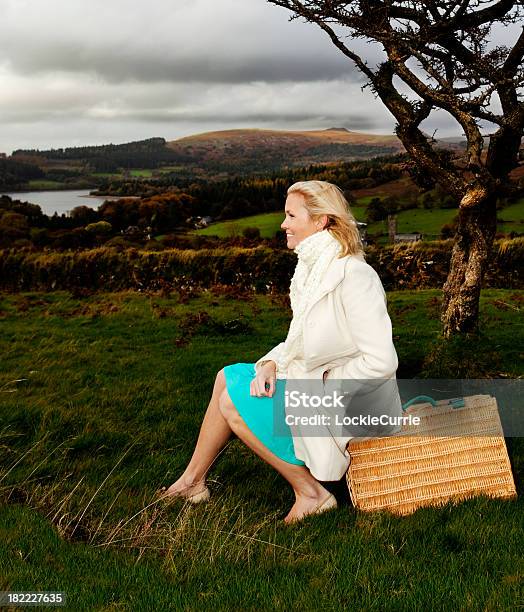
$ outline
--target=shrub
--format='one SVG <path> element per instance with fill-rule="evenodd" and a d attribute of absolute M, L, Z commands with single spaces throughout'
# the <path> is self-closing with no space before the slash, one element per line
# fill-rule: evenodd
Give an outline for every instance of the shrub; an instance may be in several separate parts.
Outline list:
<path fill-rule="evenodd" d="M 440 236 L 443 240 L 451 238 L 455 235 L 456 228 L 455 227 L 452 223 L 447 223 L 442 226 L 440 232 Z"/>
<path fill-rule="evenodd" d="M 254 240 L 255 239 L 259 239 L 260 237 L 260 230 L 258 227 L 254 227 L 248 226 L 243 229 L 242 234 L 246 239 Z"/>
<path fill-rule="evenodd" d="M 207 287 L 217 284 L 232 286 L 244 291 L 267 293 L 287 293 L 296 262 L 294 254 L 286 249 L 274 249 L 261 245 L 254 248 L 229 247 L 225 248 L 151 250 L 147 248 L 130 248 L 123 237 L 116 237 L 109 240 L 114 244 L 92 249 L 57 252 L 34 252 L 30 249 L 18 250 L 11 248 L 0 250 L 0 287 L 15 291 L 65 289 L 82 286 L 95 290 L 156 289 L 167 282 L 177 289 Z M 449 269 L 452 240 L 430 242 L 400 243 L 383 248 L 371 246 L 366 248 L 366 260 L 378 273 L 386 290 L 442 287 Z M 484 274 L 483 287 L 500 287 L 520 289 L 524 286 L 524 237 L 495 242 L 489 267 Z M 56 241 L 70 242 L 76 233 L 66 231 L 65 235 L 52 237 Z"/>
<path fill-rule="evenodd" d="M 139 248 L 140 246 L 139 244 L 127 239 L 122 236 L 115 236 L 104 243 L 106 247 L 111 247 L 115 248 L 120 251 L 132 247 Z"/>
<path fill-rule="evenodd" d="M 110 234 L 112 230 L 112 224 L 106 221 L 99 221 L 97 222 L 88 224 L 85 228 L 86 231 L 97 235 L 106 235 Z"/>
<path fill-rule="evenodd" d="M 165 246 L 160 242 L 154 239 L 149 239 L 151 240 L 146 241 L 144 247 L 145 250 L 152 251 L 161 251 L 165 249 Z"/>
<path fill-rule="evenodd" d="M 45 228 L 34 227 L 30 229 L 30 237 L 31 241 L 35 246 L 39 247 L 46 246 L 49 242 L 48 230 Z"/>

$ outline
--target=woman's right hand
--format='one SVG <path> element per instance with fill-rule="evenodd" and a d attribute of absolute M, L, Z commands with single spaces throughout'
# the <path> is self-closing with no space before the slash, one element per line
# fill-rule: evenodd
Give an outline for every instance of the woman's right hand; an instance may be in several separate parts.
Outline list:
<path fill-rule="evenodd" d="M 251 382 L 250 387 L 250 395 L 258 397 L 272 397 L 275 390 L 276 378 L 276 363 L 273 361 L 268 361 L 260 367 L 256 376 Z"/>

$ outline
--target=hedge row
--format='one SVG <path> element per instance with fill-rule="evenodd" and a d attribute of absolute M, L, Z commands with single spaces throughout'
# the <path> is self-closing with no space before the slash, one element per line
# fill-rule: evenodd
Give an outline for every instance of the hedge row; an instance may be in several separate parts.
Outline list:
<path fill-rule="evenodd" d="M 290 251 L 271 249 L 266 247 L 189 250 L 173 249 L 155 252 L 134 249 L 120 250 L 108 247 L 100 247 L 93 250 L 53 252 L 7 249 L 0 251 L 0 289 L 11 291 L 88 289 L 113 291 L 123 289 L 152 290 L 164 288 L 184 289 L 222 284 L 260 293 L 275 292 L 287 292 L 297 257 Z M 448 272 L 452 240 L 431 242 L 405 243 L 382 248 L 368 248 L 365 260 L 377 270 L 386 290 L 442 287 Z M 523 288 L 524 237 L 495 241 L 492 260 L 485 277 L 484 287 Z"/>

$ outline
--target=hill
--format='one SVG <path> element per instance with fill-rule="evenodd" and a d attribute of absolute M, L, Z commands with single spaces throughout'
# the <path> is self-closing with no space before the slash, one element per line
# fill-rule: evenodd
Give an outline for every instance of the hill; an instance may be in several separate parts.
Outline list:
<path fill-rule="evenodd" d="M 252 129 L 239 129 L 209 132 L 188 136 L 169 142 L 160 137 L 128 143 L 72 147 L 45 150 L 33 149 L 16 149 L 10 158 L 2 160 L 9 168 L 0 171 L 0 189 L 22 189 L 30 187 L 36 173 L 40 179 L 57 182 L 65 188 L 96 187 L 104 178 L 121 179 L 173 176 L 180 184 L 189 184 L 196 180 L 219 180 L 235 176 L 262 175 L 282 170 L 321 164 L 333 164 L 370 159 L 404 152 L 404 147 L 395 135 L 377 135 L 351 131 L 344 128 L 334 127 L 328 129 L 303 131 Z M 463 150 L 461 143 L 441 140 L 440 146 L 459 151 Z"/>
<path fill-rule="evenodd" d="M 395 135 L 377 135 L 350 131 L 344 128 L 331 128 L 323 130 L 301 131 L 288 131 L 257 129 L 238 129 L 203 133 L 182 138 L 167 143 L 167 146 L 179 156 L 210 170 L 237 170 L 241 168 L 253 172 L 313 164 L 358 160 L 404 152 L 404 147 Z M 456 149 L 460 149 L 460 145 L 454 143 L 444 145 Z"/>

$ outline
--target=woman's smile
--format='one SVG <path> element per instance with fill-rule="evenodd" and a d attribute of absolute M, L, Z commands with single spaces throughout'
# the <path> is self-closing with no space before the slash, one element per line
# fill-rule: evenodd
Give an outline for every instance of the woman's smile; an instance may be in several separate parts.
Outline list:
<path fill-rule="evenodd" d="M 304 204 L 305 200 L 303 195 L 299 193 L 292 193 L 287 196 L 285 210 L 286 216 L 280 227 L 286 232 L 287 246 L 290 249 L 294 249 L 303 240 L 316 232 L 321 228 L 318 223 L 312 220 Z"/>

